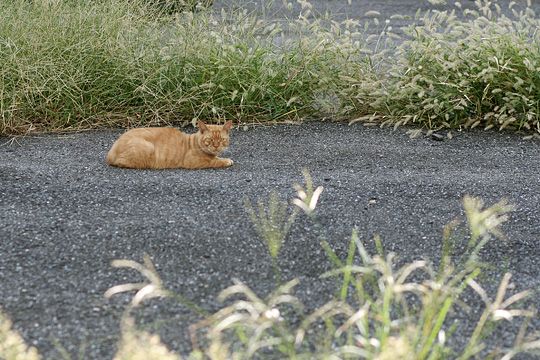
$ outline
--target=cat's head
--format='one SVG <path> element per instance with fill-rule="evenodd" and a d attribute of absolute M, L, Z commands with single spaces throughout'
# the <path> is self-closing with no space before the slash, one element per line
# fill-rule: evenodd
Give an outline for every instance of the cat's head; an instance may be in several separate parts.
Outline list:
<path fill-rule="evenodd" d="M 198 139 L 201 149 L 205 152 L 213 155 L 217 155 L 227 148 L 229 144 L 229 133 L 232 126 L 232 121 L 230 120 L 223 125 L 208 125 L 202 121 L 198 121 L 197 126 L 199 129 L 199 135 Z"/>

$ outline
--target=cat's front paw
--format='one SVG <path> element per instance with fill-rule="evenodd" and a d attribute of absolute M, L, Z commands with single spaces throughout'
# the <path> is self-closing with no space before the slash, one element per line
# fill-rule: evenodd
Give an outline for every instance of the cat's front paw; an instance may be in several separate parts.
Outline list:
<path fill-rule="evenodd" d="M 229 167 L 233 165 L 234 163 L 235 162 L 231 159 L 223 159 L 224 161 L 225 167 Z"/>

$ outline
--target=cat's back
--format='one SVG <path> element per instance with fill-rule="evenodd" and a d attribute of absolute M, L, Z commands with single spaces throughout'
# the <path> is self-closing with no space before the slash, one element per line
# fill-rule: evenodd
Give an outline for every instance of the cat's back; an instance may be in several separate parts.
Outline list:
<path fill-rule="evenodd" d="M 187 135 L 177 129 L 168 127 L 152 127 L 150 128 L 137 128 L 129 130 L 122 134 L 113 144 L 106 157 L 106 162 L 111 165 L 122 167 L 141 168 L 165 167 L 158 163 L 160 160 L 166 162 L 169 157 L 185 146 Z"/>
<path fill-rule="evenodd" d="M 163 143 L 167 143 L 172 140 L 177 140 L 183 137 L 184 133 L 179 130 L 175 128 L 169 127 L 150 127 L 148 128 L 137 128 L 131 129 L 122 134 L 117 141 L 127 141 L 131 139 L 142 139 L 151 142 L 155 144 Z"/>

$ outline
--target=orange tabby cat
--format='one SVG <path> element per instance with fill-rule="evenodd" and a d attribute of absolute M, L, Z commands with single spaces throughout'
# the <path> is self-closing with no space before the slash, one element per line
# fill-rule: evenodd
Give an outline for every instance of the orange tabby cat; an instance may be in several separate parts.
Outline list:
<path fill-rule="evenodd" d="M 126 168 L 149 169 L 180 168 L 192 169 L 215 168 L 222 168 L 231 166 L 234 162 L 230 159 L 219 158 L 218 156 L 229 144 L 229 132 L 232 126 L 232 122 L 228 121 L 223 125 L 208 125 L 200 120 L 197 124 L 199 131 L 194 134 L 186 134 L 174 128 L 139 128 L 130 130 L 121 135 L 111 148 L 107 155 L 106 160 L 109 165 Z"/>

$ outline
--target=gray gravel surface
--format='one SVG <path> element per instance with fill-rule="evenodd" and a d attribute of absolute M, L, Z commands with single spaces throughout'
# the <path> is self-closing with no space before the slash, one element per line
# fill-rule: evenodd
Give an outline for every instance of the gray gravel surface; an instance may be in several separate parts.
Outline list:
<path fill-rule="evenodd" d="M 483 279 L 492 290 L 503 269 L 513 272 L 516 289 L 537 288 L 540 284 L 540 225 L 539 142 L 523 140 L 519 135 L 484 132 L 456 133 L 454 139 L 440 141 L 427 137 L 412 139 L 403 131 L 332 123 L 307 123 L 301 126 L 285 125 L 234 131 L 229 155 L 236 164 L 227 170 L 185 170 L 141 171 L 110 168 L 104 162 L 105 153 L 121 131 L 95 131 L 66 135 L 48 135 L 20 138 L 12 142 L 0 138 L 0 304 L 29 343 L 35 345 L 48 358 L 59 358 L 56 340 L 75 356 L 81 350 L 87 359 L 110 359 L 118 336 L 119 318 L 128 298 L 122 295 L 108 300 L 102 294 L 113 285 L 139 279 L 137 273 L 111 268 L 110 261 L 121 258 L 139 260 L 148 252 L 168 286 L 208 310 L 217 310 L 216 295 L 236 277 L 244 281 L 261 294 L 267 294 L 273 286 L 271 263 L 244 210 L 243 198 L 262 199 L 275 190 L 285 199 L 294 197 L 293 183 L 302 182 L 301 168 L 309 168 L 317 185 L 325 185 L 319 208 L 319 219 L 334 249 L 343 257 L 352 228 L 356 227 L 370 250 L 374 250 L 373 234 L 380 234 L 388 251 L 397 252 L 402 260 L 437 258 L 441 248 L 441 232 L 443 225 L 461 214 L 461 199 L 466 193 L 480 197 L 490 204 L 505 197 L 518 207 L 504 228 L 509 239 L 489 244 L 482 258 L 496 267 L 490 278 Z M 331 267 L 320 247 L 313 224 L 305 218 L 298 219 L 283 249 L 280 264 L 285 279 L 300 278 L 298 293 L 310 308 L 324 303 L 335 287 L 317 277 Z M 159 332 L 172 348 L 186 353 L 190 347 L 184 329 L 198 316 L 173 300 L 154 300 L 140 313 L 141 321 Z M 507 325 L 501 334 L 515 330 Z M 540 329 L 538 318 L 532 328 Z M 471 295 L 471 303 L 480 301 Z"/>

